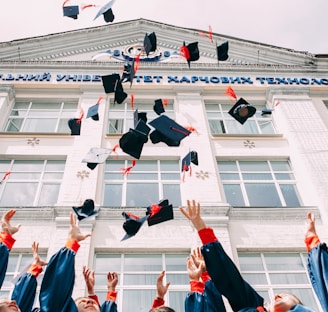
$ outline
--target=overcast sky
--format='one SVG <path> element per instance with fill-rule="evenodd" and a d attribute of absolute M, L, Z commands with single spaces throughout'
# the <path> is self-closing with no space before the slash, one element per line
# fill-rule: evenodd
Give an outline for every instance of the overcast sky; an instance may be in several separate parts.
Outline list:
<path fill-rule="evenodd" d="M 316 54 L 328 54 L 327 25 L 328 0 L 204 0 L 200 1 L 190 0 L 116 0 L 112 8 L 115 18 L 113 23 L 142 18 L 183 27 L 208 30 L 210 24 L 215 33 L 301 51 L 306 51 Z M 109 0 L 69 0 L 66 5 L 80 5 L 80 12 L 77 21 L 68 17 L 64 17 L 62 7 L 64 0 L 2 0 L 2 5 L 0 11 L 0 42 L 63 32 L 78 29 L 83 29 L 107 24 L 101 15 L 97 20 L 93 20 L 98 11 Z M 82 5 L 93 4 L 97 7 L 91 7 L 81 10 Z"/>

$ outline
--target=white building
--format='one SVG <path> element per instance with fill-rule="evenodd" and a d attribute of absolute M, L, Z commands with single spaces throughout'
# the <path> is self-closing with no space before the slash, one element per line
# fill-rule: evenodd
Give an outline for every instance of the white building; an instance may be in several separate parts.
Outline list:
<path fill-rule="evenodd" d="M 275 292 L 290 290 L 315 310 L 320 311 L 306 272 L 306 250 L 303 240 L 307 210 L 316 214 L 318 232 L 322 241 L 328 241 L 328 209 L 328 168 L 328 59 L 326 55 L 316 55 L 215 34 L 212 41 L 195 30 L 140 19 L 80 30 L 0 43 L 0 175 L 10 172 L 0 185 L 0 212 L 16 206 L 15 222 L 24 225 L 15 236 L 17 240 L 11 254 L 7 277 L 0 294 L 8 297 L 12 288 L 11 280 L 29 261 L 32 241 L 37 240 L 44 255 L 47 259 L 65 243 L 69 222 L 68 215 L 73 206 L 81 206 L 85 199 L 93 199 L 99 211 L 98 217 L 80 222 L 83 231 L 92 233 L 92 238 L 84 241 L 76 257 L 76 282 L 74 296 L 83 295 L 86 291 L 82 273 L 83 264 L 95 269 L 97 293 L 102 300 L 106 292 L 106 275 L 108 271 L 117 271 L 120 276 L 117 301 L 120 312 L 147 311 L 151 305 L 157 276 L 164 268 L 167 280 L 172 282 L 165 302 L 178 311 L 183 311 L 183 300 L 189 288 L 185 262 L 191 249 L 200 245 L 197 233 L 177 208 L 189 199 L 199 201 L 207 224 L 215 229 L 216 234 L 247 280 L 268 300 Z M 133 127 L 133 111 L 147 112 L 148 121 L 157 118 L 153 107 L 155 99 L 168 99 L 165 114 L 183 126 L 195 129 L 177 148 L 162 143 L 153 144 L 150 140 L 144 145 L 141 156 L 127 176 L 119 170 L 130 166 L 133 158 L 118 148 L 101 164 L 91 171 L 82 160 L 92 147 L 114 148 L 123 134 Z M 123 87 L 128 96 L 122 104 L 114 103 L 114 93 L 105 94 L 101 77 L 114 73 L 122 74 L 123 64 L 133 59 L 142 49 L 145 33 L 156 32 L 157 49 L 148 56 L 143 51 L 138 70 L 132 84 L 124 83 Z M 147 207 L 165 198 L 174 205 L 174 219 L 154 226 L 143 225 L 135 236 L 123 241 L 123 211 L 144 217 Z M 239 98 L 243 98 L 257 108 L 256 114 L 241 125 L 227 113 L 236 101 L 224 93 L 229 85 Z M 200 59 L 189 65 L 179 52 L 183 42 L 199 42 Z M 190 151 L 197 151 L 199 163 L 184 175 L 181 171 L 181 161 Z M 82 119 L 80 135 L 71 135 L 67 122 L 69 118 L 79 118 L 82 109 L 85 114 Z M 229 60 L 217 61 L 216 45 L 229 41 Z M 87 110 L 100 99 L 98 121 L 86 117 Z M 271 114 L 260 114 L 264 108 L 272 110 Z"/>

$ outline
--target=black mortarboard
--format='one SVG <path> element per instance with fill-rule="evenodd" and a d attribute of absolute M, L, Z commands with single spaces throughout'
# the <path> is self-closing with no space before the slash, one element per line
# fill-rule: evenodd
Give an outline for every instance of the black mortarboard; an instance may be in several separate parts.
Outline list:
<path fill-rule="evenodd" d="M 150 129 L 144 121 L 140 119 L 137 125 L 134 130 L 130 128 L 129 131 L 122 136 L 119 141 L 120 148 L 126 153 L 130 155 L 135 158 L 139 159 L 143 148 L 143 146 L 148 140 L 148 135 L 151 129 Z"/>
<path fill-rule="evenodd" d="M 78 18 L 79 10 L 79 6 L 64 6 L 63 9 L 63 15 L 71 18 L 76 19 Z"/>
<path fill-rule="evenodd" d="M 156 101 L 155 99 L 155 105 L 154 103 L 153 109 L 156 113 L 158 115 L 162 115 L 160 114 L 165 112 L 165 111 L 163 103 L 161 99 L 157 99 Z"/>
<path fill-rule="evenodd" d="M 165 200 L 161 200 L 157 205 L 155 204 L 147 208 L 147 212 L 145 213 L 150 216 L 149 217 L 147 221 L 149 226 L 150 226 L 161 223 L 166 221 L 171 220 L 174 218 L 173 211 L 173 207 L 166 198 Z"/>
<path fill-rule="evenodd" d="M 183 46 L 182 48 L 183 53 L 187 60 L 189 68 L 190 66 L 190 62 L 195 61 L 196 61 L 199 59 L 200 55 L 199 56 L 198 42 L 195 42 L 188 44 L 186 47 L 185 42 L 183 42 Z"/>
<path fill-rule="evenodd" d="M 93 120 L 98 121 L 99 119 L 98 111 L 99 107 L 99 103 L 96 104 L 88 108 L 88 110 L 86 118 L 87 118 L 91 117 Z"/>
<path fill-rule="evenodd" d="M 141 218 L 138 217 L 132 214 L 123 212 L 122 214 L 125 218 L 126 219 L 124 223 L 123 224 L 123 229 L 124 229 L 126 233 L 124 237 L 123 237 L 121 241 L 125 240 L 135 235 L 140 229 L 149 216 L 147 215 Z"/>
<path fill-rule="evenodd" d="M 217 46 L 217 57 L 218 61 L 226 61 L 228 58 L 229 57 L 228 54 L 229 45 L 228 41 L 226 41 L 221 44 L 222 45 Z"/>
<path fill-rule="evenodd" d="M 82 159 L 82 162 L 86 162 L 87 163 L 87 167 L 91 169 L 92 170 L 99 164 L 105 162 L 106 158 L 107 159 L 111 152 L 111 150 L 106 148 L 97 148 L 93 147 L 95 148 L 91 148 L 85 157 L 85 158 Z"/>
<path fill-rule="evenodd" d="M 94 216 L 97 216 L 99 212 L 97 211 L 99 210 L 95 210 L 94 201 L 91 199 L 86 199 L 81 207 L 72 207 L 74 211 L 77 216 L 78 220 L 81 221 Z"/>
<path fill-rule="evenodd" d="M 180 141 L 190 134 L 191 132 L 174 121 L 165 115 L 161 115 L 148 123 L 156 129 L 150 133 L 150 138 L 153 143 L 163 142 L 170 146 L 180 146 Z"/>
<path fill-rule="evenodd" d="M 196 151 L 190 151 L 182 160 L 181 167 L 181 171 L 188 171 L 191 164 L 192 163 L 196 165 L 198 165 L 198 155 Z"/>
<path fill-rule="evenodd" d="M 139 120 L 141 119 L 142 120 L 146 123 L 147 123 L 147 112 L 138 112 L 138 109 L 136 109 L 134 113 L 134 128 L 136 128 Z"/>
<path fill-rule="evenodd" d="M 123 83 L 128 82 L 130 81 L 131 85 L 134 77 L 134 60 L 132 64 L 128 63 L 124 64 L 124 67 L 121 79 L 120 81 Z"/>
<path fill-rule="evenodd" d="M 81 120 L 77 118 L 73 118 L 68 120 L 68 125 L 71 130 L 71 135 L 80 135 L 81 124 Z"/>
<path fill-rule="evenodd" d="M 271 115 L 273 110 L 271 109 L 263 109 L 261 112 L 261 116 L 266 115 Z"/>
<path fill-rule="evenodd" d="M 144 39 L 144 48 L 147 55 L 148 56 L 150 52 L 154 52 L 156 50 L 157 46 L 157 41 L 156 34 L 153 32 L 149 34 L 146 33 Z"/>
<path fill-rule="evenodd" d="M 113 21 L 115 17 L 111 8 L 115 1 L 116 0 L 112 0 L 106 4 L 102 7 L 100 9 L 94 19 L 94 20 L 98 18 L 99 16 L 103 14 L 104 18 L 104 19 L 107 23 L 109 22 L 113 22 Z"/>
<path fill-rule="evenodd" d="M 236 103 L 229 111 L 228 113 L 239 122 L 239 123 L 244 124 L 248 118 L 253 116 L 256 112 L 256 108 L 252 106 L 246 101 L 242 98 L 240 98 Z"/>
<path fill-rule="evenodd" d="M 113 74 L 104 76 L 101 76 L 105 92 L 106 93 L 111 93 L 115 92 L 116 86 L 117 84 L 120 79 L 120 75 L 116 73 Z"/>
<path fill-rule="evenodd" d="M 123 102 L 127 97 L 127 93 L 125 93 L 121 82 L 119 80 L 116 85 L 114 99 L 114 103 L 122 104 Z"/>

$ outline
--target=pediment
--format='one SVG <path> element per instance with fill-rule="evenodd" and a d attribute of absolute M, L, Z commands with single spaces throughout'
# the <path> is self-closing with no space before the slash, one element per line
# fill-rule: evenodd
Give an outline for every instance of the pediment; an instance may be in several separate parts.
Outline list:
<path fill-rule="evenodd" d="M 145 33 L 155 32 L 157 37 L 157 50 L 147 55 L 143 52 L 141 56 L 142 61 L 165 63 L 186 63 L 185 58 L 181 56 L 179 52 L 183 42 L 187 44 L 197 41 L 199 46 L 200 58 L 194 63 L 218 63 L 217 58 L 216 46 L 226 41 L 229 41 L 229 59 L 223 63 L 232 64 L 239 64 L 298 65 L 303 66 L 313 63 L 313 55 L 306 52 L 301 52 L 240 39 L 213 33 L 213 41 L 199 33 L 201 31 L 206 34 L 206 30 L 184 28 L 143 19 L 109 24 L 102 26 L 30 38 L 8 42 L 0 43 L 0 59 L 4 61 L 34 61 L 45 62 L 49 61 L 110 63 L 111 62 L 125 62 L 132 59 L 142 48 Z"/>

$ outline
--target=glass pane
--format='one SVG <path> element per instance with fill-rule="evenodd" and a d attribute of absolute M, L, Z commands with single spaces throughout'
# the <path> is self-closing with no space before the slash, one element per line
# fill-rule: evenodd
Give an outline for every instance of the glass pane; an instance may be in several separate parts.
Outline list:
<path fill-rule="evenodd" d="M 272 175 L 269 173 L 243 173 L 242 176 L 244 180 L 272 180 Z"/>
<path fill-rule="evenodd" d="M 162 259 L 161 255 L 157 255 L 145 254 L 141 255 L 135 254 L 127 254 L 124 258 L 124 271 L 127 272 L 154 271 L 158 271 L 156 272 L 162 271 Z"/>
<path fill-rule="evenodd" d="M 291 184 L 280 184 L 280 188 L 282 192 L 287 206 L 292 207 L 298 207 L 301 205 L 297 195 L 296 188 L 296 186 Z"/>
<path fill-rule="evenodd" d="M 254 285 L 263 285 L 267 284 L 267 280 L 265 274 L 257 273 L 243 273 L 242 275 L 243 277 L 249 284 Z"/>
<path fill-rule="evenodd" d="M 16 102 L 14 106 L 14 109 L 26 109 L 28 108 L 30 103 L 28 102 Z"/>
<path fill-rule="evenodd" d="M 111 271 L 120 272 L 121 270 L 121 255 L 115 254 L 97 254 L 95 259 L 95 263 L 94 268 L 96 272 L 106 272 Z M 106 284 L 107 286 L 107 281 Z"/>
<path fill-rule="evenodd" d="M 300 274 L 294 273 L 288 273 L 272 274 L 272 273 L 268 275 L 270 275 L 271 283 L 274 284 L 306 284 L 308 283 L 308 279 L 306 273 L 298 273 Z"/>
<path fill-rule="evenodd" d="M 166 271 L 186 271 L 186 260 L 189 255 L 189 254 L 166 254 L 165 257 Z"/>
<path fill-rule="evenodd" d="M 125 166 L 125 161 L 121 160 L 123 161 L 107 161 L 105 164 L 105 171 L 120 171 L 120 168 L 124 168 Z"/>
<path fill-rule="evenodd" d="M 264 270 L 262 260 L 260 254 L 256 254 L 258 253 L 254 254 L 242 254 L 238 255 L 239 259 L 239 262 L 241 271 L 262 271 Z"/>
<path fill-rule="evenodd" d="M 57 131 L 59 133 L 70 133 L 70 130 L 68 124 L 68 120 L 70 119 L 61 119 L 59 122 L 59 123 Z"/>
<path fill-rule="evenodd" d="M 144 274 L 124 274 L 124 285 L 156 285 L 158 274 L 146 274 L 142 273 Z"/>
<path fill-rule="evenodd" d="M 209 120 L 208 123 L 209 121 L 210 130 L 212 134 L 221 134 L 226 133 L 226 131 L 223 120 Z"/>
<path fill-rule="evenodd" d="M 232 134 L 238 134 L 245 133 L 244 128 L 243 130 L 243 125 L 238 122 L 235 120 L 226 120 L 225 123 L 227 129 L 227 133 Z"/>
<path fill-rule="evenodd" d="M 271 165 L 274 171 L 291 171 L 291 169 L 289 165 L 288 161 L 271 161 Z"/>
<path fill-rule="evenodd" d="M 180 173 L 161 173 L 161 179 L 164 180 L 179 180 L 180 178 Z"/>
<path fill-rule="evenodd" d="M 256 121 L 248 119 L 242 126 L 242 132 L 240 133 L 255 134 L 259 134 L 259 132 Z"/>
<path fill-rule="evenodd" d="M 291 173 L 275 173 L 275 176 L 277 180 L 290 180 L 294 179 L 294 175 Z"/>
<path fill-rule="evenodd" d="M 0 201 L 0 205 L 3 206 L 23 206 L 21 207 L 29 206 L 33 206 L 34 202 L 34 200 L 38 185 L 37 183 L 6 183 L 5 188 Z M 15 194 L 15 196 L 12 195 Z"/>
<path fill-rule="evenodd" d="M 124 179 L 124 175 L 123 177 L 122 173 L 105 173 L 104 176 L 104 180 L 111 181 L 118 180 L 122 180 Z"/>
<path fill-rule="evenodd" d="M 274 184 L 267 183 L 257 184 L 256 183 L 252 184 L 245 183 L 245 187 L 247 192 L 248 197 L 250 206 L 258 206 L 277 207 L 281 207 L 282 205 L 280 200 L 276 189 Z"/>
<path fill-rule="evenodd" d="M 63 175 L 63 173 L 58 173 L 52 172 L 54 173 L 46 173 L 43 175 L 43 179 L 46 180 L 58 180 L 62 179 Z"/>
<path fill-rule="evenodd" d="M 220 176 L 222 180 L 240 180 L 239 174 L 237 173 L 220 173 Z"/>
<path fill-rule="evenodd" d="M 124 290 L 123 293 L 122 307 L 122 311 L 127 312 L 136 312 L 136 308 L 137 306 L 139 311 L 149 311 L 151 307 L 153 300 L 154 296 L 156 295 L 156 291 L 154 290 L 147 290 L 141 289 L 143 290 Z"/>
<path fill-rule="evenodd" d="M 27 268 L 32 264 L 33 260 L 32 254 L 22 254 L 21 260 L 18 270 L 20 272 Z M 41 255 L 39 256 L 43 259 L 46 259 L 46 257 L 44 258 L 41 257 Z"/>
<path fill-rule="evenodd" d="M 126 206 L 130 207 L 141 206 L 146 206 L 150 204 L 148 203 L 157 202 L 159 198 L 159 196 L 158 185 L 154 183 L 129 183 L 127 184 L 126 197 Z"/>
<path fill-rule="evenodd" d="M 108 129 L 108 133 L 112 134 L 123 133 L 123 124 L 124 120 L 122 119 L 111 119 L 109 120 Z"/>
<path fill-rule="evenodd" d="M 57 202 L 59 192 L 60 188 L 60 184 L 43 184 L 41 190 L 39 201 L 38 205 L 39 204 L 41 206 L 48 206 L 55 205 Z"/>
<path fill-rule="evenodd" d="M 261 130 L 261 133 L 264 134 L 274 134 L 275 132 L 275 130 L 273 126 L 271 121 L 259 121 L 259 126 Z"/>
<path fill-rule="evenodd" d="M 32 103 L 31 110 L 40 110 L 42 109 L 47 110 L 47 109 L 58 110 L 56 111 L 60 110 L 61 106 L 61 103 Z"/>
<path fill-rule="evenodd" d="M 242 171 L 270 171 L 270 168 L 267 161 L 240 161 L 239 164 Z"/>
<path fill-rule="evenodd" d="M 237 165 L 236 162 L 226 161 L 219 161 L 217 162 L 219 170 L 222 171 L 236 171 L 234 172 L 238 171 Z"/>
<path fill-rule="evenodd" d="M 268 270 L 273 271 L 277 270 L 281 271 L 281 270 L 285 271 L 296 270 L 304 270 L 304 267 L 302 262 L 301 257 L 299 254 L 287 253 L 282 254 L 284 255 L 274 254 L 264 254 L 265 259 Z"/>
<path fill-rule="evenodd" d="M 46 164 L 46 166 L 45 170 L 48 171 L 64 171 L 65 167 L 65 161 L 57 160 L 48 160 Z"/>
<path fill-rule="evenodd" d="M 42 119 L 39 118 L 35 119 L 26 119 L 25 122 L 24 126 L 22 130 L 24 132 L 54 132 L 56 127 L 57 119 Z"/>
<path fill-rule="evenodd" d="M 20 255 L 11 253 L 9 257 L 7 269 L 7 272 L 14 272 L 18 269 L 16 268 L 19 257 L 19 256 Z"/>
<path fill-rule="evenodd" d="M 171 204 L 175 207 L 177 207 L 181 205 L 181 198 L 180 185 L 178 184 L 164 184 L 163 187 L 163 196 L 164 198 L 168 198 L 170 203 Z"/>
<path fill-rule="evenodd" d="M 240 185 L 236 184 L 223 184 L 224 190 L 227 200 L 228 203 L 233 206 L 245 206 L 245 204 L 241 190 Z"/>
<path fill-rule="evenodd" d="M 139 164 L 133 169 L 134 172 L 139 171 L 158 171 L 157 162 L 156 160 L 152 161 L 151 160 L 147 161 L 140 161 L 140 159 L 137 163 Z"/>
<path fill-rule="evenodd" d="M 21 172 L 19 173 L 13 172 L 10 174 L 10 178 L 12 179 L 19 180 L 39 180 L 41 175 L 41 173 L 37 172 Z"/>
<path fill-rule="evenodd" d="M 178 291 L 169 291 L 169 306 L 176 311 L 185 311 L 184 308 L 184 302 L 187 295 L 187 291 L 183 292 L 183 291 L 176 292 Z"/>
<path fill-rule="evenodd" d="M 121 206 L 122 204 L 122 185 L 120 184 L 107 184 L 105 185 L 104 198 L 104 206 Z"/>
<path fill-rule="evenodd" d="M 22 172 L 31 171 L 41 172 L 43 168 L 44 161 L 39 160 L 41 161 L 35 160 L 36 161 L 30 160 L 32 161 L 20 160 L 15 160 L 14 165 L 13 163 L 12 171 L 24 171 Z"/>
<path fill-rule="evenodd" d="M 166 171 L 179 171 L 179 162 L 175 160 L 161 160 L 160 163 L 160 170 L 161 172 Z"/>
<path fill-rule="evenodd" d="M 157 180 L 158 178 L 158 174 L 156 173 L 136 173 L 133 171 L 132 171 L 127 175 L 128 180 Z"/>
<path fill-rule="evenodd" d="M 9 169 L 9 168 L 11 161 L 7 160 L 0 160 L 0 172 L 3 172 L 4 173 L 8 171 Z"/>
<path fill-rule="evenodd" d="M 23 121 L 23 119 L 13 119 L 9 120 L 7 125 L 6 127 L 6 131 L 9 132 L 19 132 L 21 128 Z"/>
<path fill-rule="evenodd" d="M 181 274 L 176 274 L 178 273 L 172 274 L 167 273 L 166 280 L 172 284 L 173 285 L 188 285 L 189 283 L 189 279 L 187 273 Z"/>

